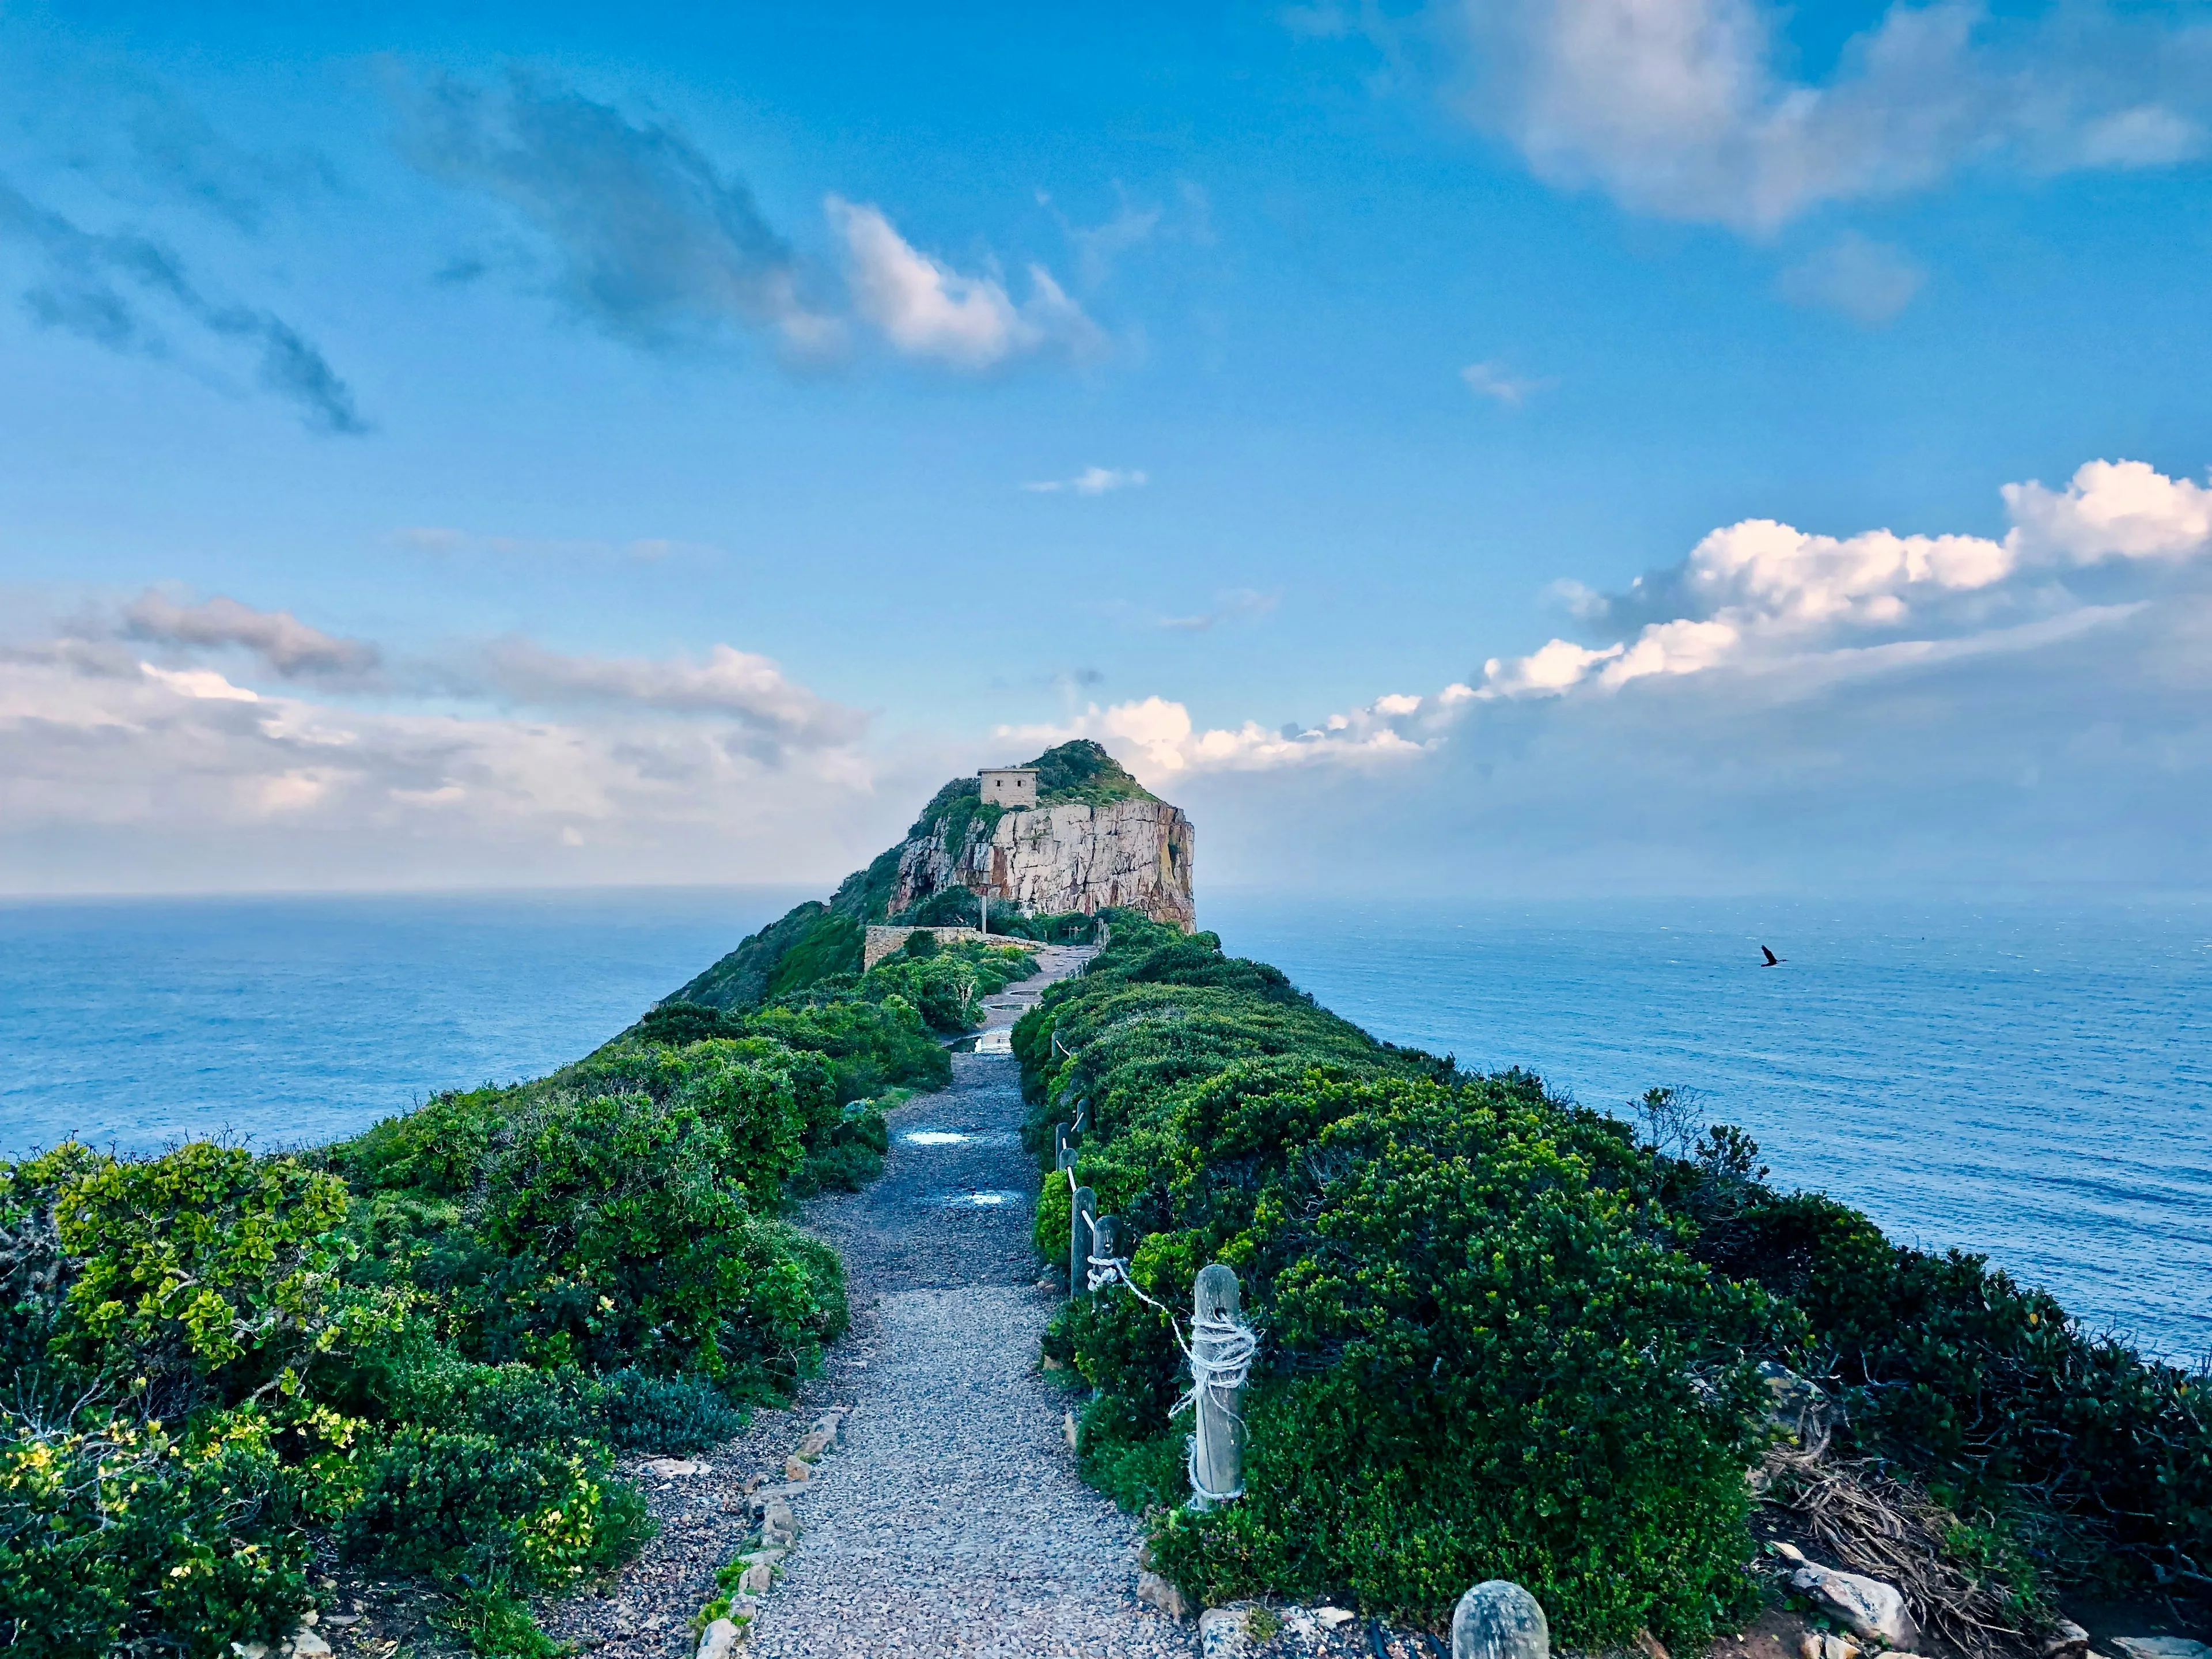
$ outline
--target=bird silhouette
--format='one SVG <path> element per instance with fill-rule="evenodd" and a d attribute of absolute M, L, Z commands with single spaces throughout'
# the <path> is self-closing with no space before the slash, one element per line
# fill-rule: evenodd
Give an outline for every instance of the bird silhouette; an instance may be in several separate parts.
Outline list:
<path fill-rule="evenodd" d="M 1762 945 L 1761 948 L 1765 959 L 1760 965 L 1764 967 L 1771 967 L 1782 964 L 1787 959 L 1780 958 L 1768 947 Z"/>

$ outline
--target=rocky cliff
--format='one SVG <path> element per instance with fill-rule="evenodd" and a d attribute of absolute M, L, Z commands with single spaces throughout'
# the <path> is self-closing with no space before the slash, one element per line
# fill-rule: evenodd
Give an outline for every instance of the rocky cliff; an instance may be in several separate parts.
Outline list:
<path fill-rule="evenodd" d="M 1187 930 L 1194 925 L 1192 825 L 1181 810 L 1154 797 L 1096 743 L 1079 740 L 1048 750 L 1034 761 L 1037 805 L 1024 810 L 985 802 L 975 776 L 950 781 L 926 805 L 902 842 L 848 877 L 826 902 L 809 901 L 747 939 L 668 999 L 726 1008 L 752 1007 L 836 975 L 862 971 L 865 930 L 870 924 L 957 925 L 977 919 L 978 900 L 988 901 L 992 930 L 1049 936 L 1030 926 L 1036 920 L 1126 907 Z"/>
<path fill-rule="evenodd" d="M 1192 883 L 1194 829 L 1182 810 L 1153 798 L 1064 802 L 1007 812 L 989 823 L 979 816 L 962 824 L 959 844 L 952 843 L 953 820 L 943 818 L 902 847 L 888 910 L 896 915 L 952 887 L 1009 902 L 1032 915 L 1091 914 L 1115 906 L 1139 909 L 1153 920 L 1189 927 L 1195 924 Z"/>

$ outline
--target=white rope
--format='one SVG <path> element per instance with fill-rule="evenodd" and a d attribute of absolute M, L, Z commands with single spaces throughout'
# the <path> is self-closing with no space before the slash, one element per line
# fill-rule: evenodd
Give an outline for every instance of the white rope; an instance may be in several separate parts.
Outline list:
<path fill-rule="evenodd" d="M 1094 1293 L 1119 1282 L 1140 1301 L 1166 1316 L 1172 1337 L 1190 1366 L 1193 1385 L 1170 1407 L 1170 1419 L 1195 1407 L 1203 1392 L 1231 1420 L 1243 1422 L 1233 1403 L 1247 1381 L 1258 1351 L 1258 1332 L 1238 1321 L 1194 1314 L 1191 1342 L 1186 1341 L 1174 1312 L 1146 1293 L 1128 1274 L 1128 1258 L 1097 1255 L 1097 1219 L 1084 1218 L 1091 1235 L 1091 1250 L 1085 1253 L 1087 1288 Z M 1243 1485 L 1228 1492 L 1216 1492 L 1205 1486 L 1198 1470 L 1195 1433 L 1186 1439 L 1187 1478 L 1195 1498 L 1205 1504 L 1224 1503 L 1243 1496 Z M 1066 1170 L 1072 1203 L 1079 1188 L 1073 1168 Z M 1206 1348 L 1203 1358 L 1194 1342 Z"/>

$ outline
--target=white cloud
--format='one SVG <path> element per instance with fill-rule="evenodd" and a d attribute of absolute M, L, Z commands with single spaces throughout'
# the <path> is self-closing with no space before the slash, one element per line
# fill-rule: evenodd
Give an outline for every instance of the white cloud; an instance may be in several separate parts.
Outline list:
<path fill-rule="evenodd" d="M 1314 727 L 1292 724 L 1273 731 L 1249 720 L 1240 726 L 1198 729 L 1184 703 L 1154 696 L 1102 708 L 1096 704 L 1064 726 L 1000 726 L 994 735 L 1003 739 L 1052 744 L 1086 736 L 1102 741 L 1145 780 L 1158 787 L 1180 775 L 1206 773 L 1265 771 L 1320 763 L 1387 763 L 1416 757 L 1436 745 L 1447 710 L 1463 698 L 1449 695 L 1431 700 L 1401 694 L 1386 696 L 1364 708 L 1331 715 Z"/>
<path fill-rule="evenodd" d="M 1458 13 L 1477 61 L 1463 106 L 1474 119 L 1509 137 L 1540 176 L 1559 185 L 1599 187 L 1633 210 L 1765 234 L 1823 204 L 1885 197 L 1929 185 L 1970 160 L 2039 172 L 2082 167 L 2162 165 L 2199 152 L 2203 130 L 2172 98 L 2206 99 L 2201 44 L 2154 16 L 2099 5 L 2063 9 L 2040 22 L 2000 19 L 1963 0 L 1892 5 L 1875 25 L 1850 40 L 1825 81 L 1793 80 L 1781 67 L 1785 11 L 1769 0 L 1462 0 Z"/>
<path fill-rule="evenodd" d="M 507 653 L 511 673 L 534 677 L 532 712 L 506 716 L 447 712 L 429 690 L 385 690 L 374 707 L 341 707 L 319 696 L 241 687 L 213 669 L 125 663 L 61 638 L 0 650 L 0 890 L 328 887 L 568 880 L 832 878 L 873 852 L 937 778 L 941 756 L 891 757 L 893 799 L 877 802 L 878 762 L 854 744 L 860 718 L 794 686 L 763 659 L 727 650 L 667 664 Z"/>
<path fill-rule="evenodd" d="M 2145 463 L 2095 461 L 2082 465 L 2060 491 L 2032 481 L 2002 488 L 2013 525 L 2002 540 L 1967 535 L 1900 536 L 1883 529 L 1842 538 L 1808 533 L 1771 520 L 1747 520 L 1708 533 L 1680 566 L 1613 602 L 1577 588 L 1579 612 L 1588 620 L 1672 601 L 1680 614 L 1648 623 L 1632 638 L 1596 648 L 1556 639 L 1527 657 L 1489 660 L 1481 691 L 1492 698 L 1558 695 L 1589 683 L 1611 689 L 1649 675 L 1693 673 L 1726 663 L 1820 652 L 1855 634 L 1918 628 L 1948 635 L 1992 625 L 1992 619 L 2026 608 L 2077 605 L 2047 580 L 2055 570 L 2114 560 L 2166 564 L 2212 554 L 2212 489 L 2161 475 Z M 1959 605 L 1971 599 L 1976 613 L 1960 619 Z"/>
<path fill-rule="evenodd" d="M 1148 482 L 1147 475 L 1143 470 L 1107 468 L 1092 464 L 1070 478 L 1024 483 L 1020 488 L 1032 493 L 1072 492 L 1082 495 L 1094 496 L 1125 489 L 1140 488 Z"/>
<path fill-rule="evenodd" d="M 1081 354 L 1095 349 L 1102 338 L 1098 330 L 1042 264 L 1030 265 L 1030 296 L 1018 307 L 997 276 L 969 276 L 919 251 L 903 239 L 879 209 L 832 196 L 825 201 L 825 212 L 845 246 L 854 301 L 859 311 L 899 352 L 966 369 L 985 369 L 1012 357 L 1056 346 Z"/>
<path fill-rule="evenodd" d="M 1553 385 L 1553 381 L 1514 376 L 1500 362 L 1482 362 L 1469 364 L 1462 368 L 1459 375 L 1474 393 L 1494 400 L 1508 407 L 1519 408 L 1531 393 Z"/>
<path fill-rule="evenodd" d="M 2081 467 L 2063 491 L 2053 492 L 2037 482 L 2006 485 L 2002 492 L 2016 527 L 2008 540 L 2026 556 L 2085 564 L 2110 556 L 2177 560 L 2203 555 L 2212 544 L 2212 489 L 2163 476 L 2145 463 L 2095 461 Z"/>
<path fill-rule="evenodd" d="M 362 673 L 374 667 L 380 659 L 375 647 L 365 641 L 337 637 L 305 624 L 288 611 L 259 611 L 222 595 L 196 605 L 179 605 L 158 592 L 149 591 L 130 605 L 124 613 L 125 630 L 134 639 L 185 646 L 242 647 L 256 654 L 272 672 L 287 678 L 324 673 Z"/>
<path fill-rule="evenodd" d="M 665 659 L 562 654 L 517 637 L 496 642 L 483 652 L 483 673 L 489 686 L 522 703 L 556 707 L 617 707 L 728 717 L 781 743 L 811 748 L 854 743 L 863 734 L 867 718 L 860 711 L 834 703 L 790 680 L 773 659 L 724 644 L 714 645 L 703 661 L 681 657 Z"/>
<path fill-rule="evenodd" d="M 2143 105 L 2118 112 L 2091 123 L 2081 135 L 2079 153 L 2081 162 L 2088 167 L 2144 167 L 2169 165 L 2193 158 L 2204 149 L 2205 131 L 2199 124 L 2158 105 Z"/>
<path fill-rule="evenodd" d="M 1207 632 L 1224 622 L 1263 615 L 1273 611 L 1279 601 L 1279 595 L 1265 593 L 1251 589 L 1236 589 L 1219 596 L 1214 606 L 1203 613 L 1158 618 L 1157 626 L 1166 630 L 1178 632 Z"/>
<path fill-rule="evenodd" d="M 1926 271 L 1900 251 L 1850 231 L 1802 262 L 1784 270 L 1778 283 L 1778 292 L 1793 303 L 1834 310 L 1868 327 L 1878 326 L 1893 319 L 1908 306 L 1925 282 Z"/>

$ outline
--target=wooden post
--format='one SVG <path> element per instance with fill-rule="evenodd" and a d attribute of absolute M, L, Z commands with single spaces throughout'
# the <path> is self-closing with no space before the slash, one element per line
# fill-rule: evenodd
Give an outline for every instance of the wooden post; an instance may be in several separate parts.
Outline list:
<path fill-rule="evenodd" d="M 1093 1188 L 1080 1186 L 1074 1191 L 1072 1209 L 1070 1255 L 1070 1297 L 1081 1297 L 1087 1291 L 1088 1259 L 1092 1238 L 1092 1227 L 1096 1220 L 1096 1196 Z"/>
<path fill-rule="evenodd" d="M 1528 1590 L 1510 1581 L 1492 1580 L 1477 1584 L 1462 1596 L 1455 1610 L 1452 1626 L 1452 1659 L 1548 1659 L 1548 1624 L 1541 1606 Z"/>
<path fill-rule="evenodd" d="M 1192 1456 L 1194 1486 L 1224 1499 L 1242 1494 L 1242 1456 L 1245 1435 L 1240 1413 L 1242 1389 L 1226 1389 L 1216 1385 L 1198 1388 L 1194 1404 L 1195 1430 Z M 1193 1356 L 1200 1365 L 1218 1360 L 1223 1345 L 1220 1336 L 1207 1334 L 1207 1322 L 1237 1322 L 1241 1310 L 1241 1291 L 1234 1271 L 1216 1262 L 1200 1272 L 1194 1286 Z M 1194 1493 L 1193 1508 L 1212 1508 L 1212 1500 Z"/>
<path fill-rule="evenodd" d="M 1069 1125 L 1057 1122 L 1054 1127 L 1055 1171 L 1062 1171 L 1073 1166 L 1075 1148 L 1072 1143 Z"/>
<path fill-rule="evenodd" d="M 1122 1239 L 1122 1226 L 1117 1218 L 1109 1216 L 1098 1218 L 1096 1226 L 1096 1247 L 1091 1254 L 1101 1259 L 1120 1259 L 1125 1253 Z"/>

